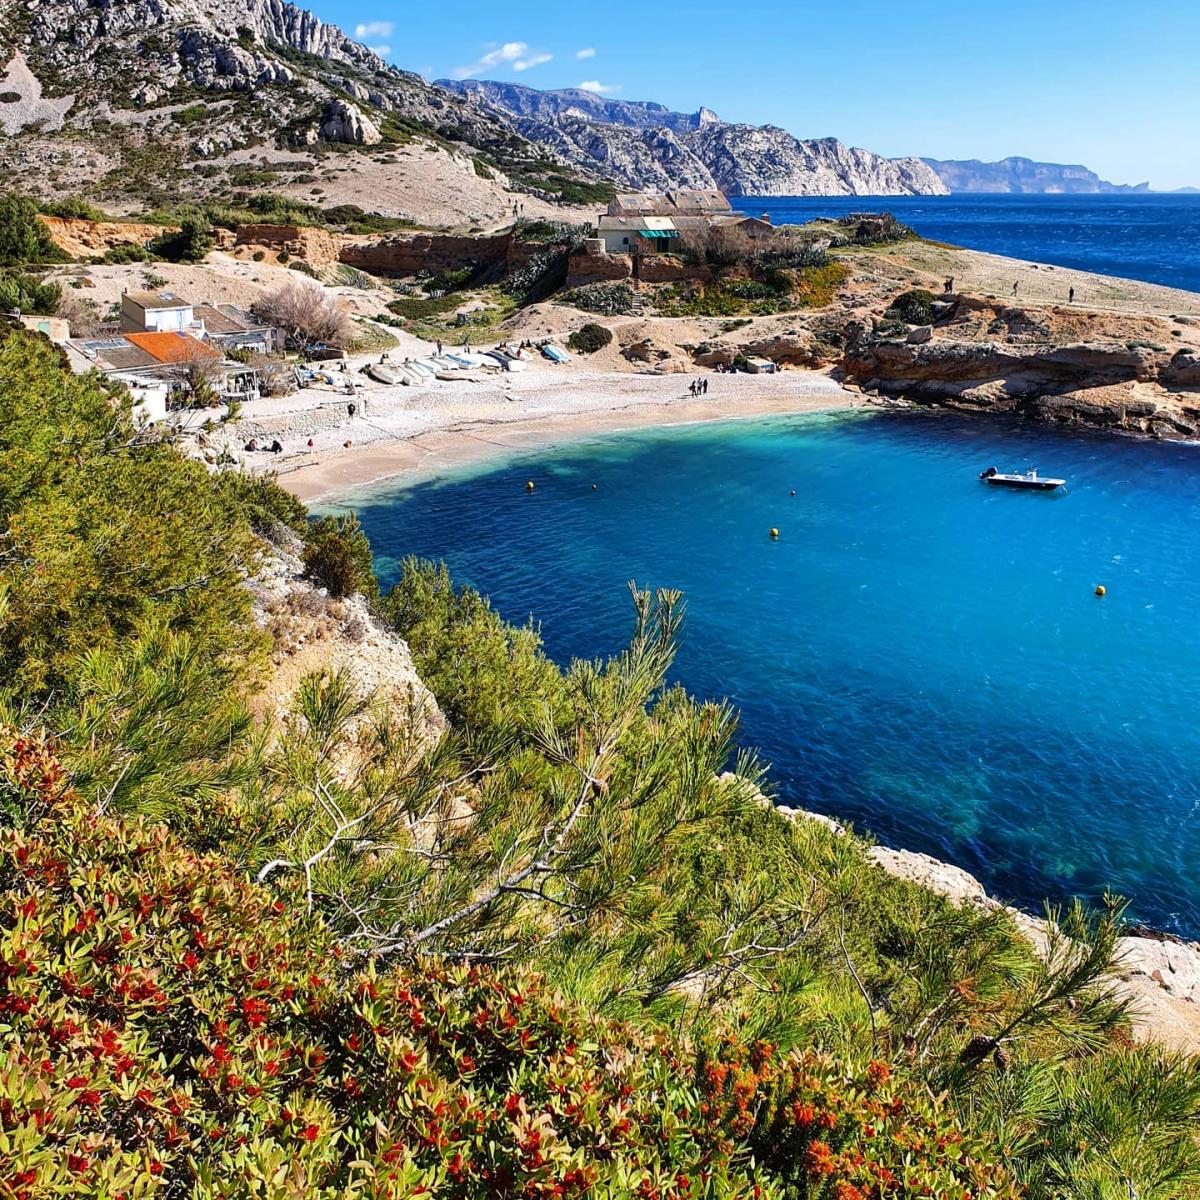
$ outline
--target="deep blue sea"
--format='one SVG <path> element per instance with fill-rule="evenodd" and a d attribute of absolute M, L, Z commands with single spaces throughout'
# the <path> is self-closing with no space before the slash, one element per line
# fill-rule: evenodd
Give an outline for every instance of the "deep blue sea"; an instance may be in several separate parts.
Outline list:
<path fill-rule="evenodd" d="M 735 207 L 755 215 L 766 211 L 776 223 L 800 223 L 819 216 L 837 217 L 848 212 L 888 210 L 927 238 L 1003 255 L 1200 291 L 1200 195 L 1143 194 L 1074 196 L 1054 195 L 959 195 L 943 197 L 737 197 Z"/>
<path fill-rule="evenodd" d="M 1108 887 L 1131 898 L 1136 917 L 1159 928 L 1200 936 L 1200 448 L 1067 433 L 948 415 L 862 413 L 780 418 L 638 432 L 549 449 L 404 488 L 394 485 L 348 498 L 368 531 L 386 582 L 404 554 L 445 559 L 455 579 L 481 588 L 510 621 L 538 620 L 549 653 L 560 661 L 616 651 L 631 627 L 626 581 L 683 589 L 690 617 L 674 675 L 699 697 L 729 697 L 743 713 L 742 739 L 769 759 L 781 801 L 851 820 L 886 843 L 953 860 L 979 876 L 993 893 L 1033 908 L 1075 894 L 1095 900 Z M 977 472 L 989 465 L 1036 468 L 1069 478 L 1067 495 L 1005 493 L 980 484 Z"/>

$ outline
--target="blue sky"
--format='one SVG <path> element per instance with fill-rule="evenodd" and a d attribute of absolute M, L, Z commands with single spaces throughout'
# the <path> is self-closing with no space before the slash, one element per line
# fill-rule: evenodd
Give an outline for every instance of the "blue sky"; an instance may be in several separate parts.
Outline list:
<path fill-rule="evenodd" d="M 539 88 L 586 85 L 626 99 L 653 99 L 685 112 L 706 104 L 728 120 L 778 124 L 801 136 L 832 136 L 888 155 L 997 159 L 1013 153 L 1056 162 L 1081 162 L 1117 182 L 1150 181 L 1156 189 L 1200 184 L 1200 2 L 1196 0 L 1008 0 L 1001 2 L 846 0 L 818 5 L 804 0 L 762 0 L 746 6 L 724 0 L 582 3 L 571 0 L 465 0 L 402 5 L 393 0 L 308 0 L 318 15 L 384 52 L 389 61 L 432 78 L 466 75 L 513 80 Z"/>

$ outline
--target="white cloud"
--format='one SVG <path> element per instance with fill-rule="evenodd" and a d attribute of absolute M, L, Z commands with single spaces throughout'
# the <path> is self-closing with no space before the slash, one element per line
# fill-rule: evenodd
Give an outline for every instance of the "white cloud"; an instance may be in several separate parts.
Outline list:
<path fill-rule="evenodd" d="M 575 54 L 575 58 L 581 60 L 594 58 L 596 54 L 596 50 L 593 48 L 586 48 L 578 50 Z"/>
<path fill-rule="evenodd" d="M 543 64 L 552 61 L 553 55 L 546 53 L 535 53 L 522 60 L 518 60 L 513 63 L 514 70 L 520 72 Z"/>
<path fill-rule="evenodd" d="M 620 85 L 608 85 L 596 80 L 582 82 L 578 85 L 579 89 L 592 92 L 603 95 L 620 92 L 622 89 Z"/>
<path fill-rule="evenodd" d="M 368 45 L 368 49 L 381 58 L 385 58 L 391 53 L 391 49 L 390 45 L 384 44 L 379 45 Z"/>
<path fill-rule="evenodd" d="M 474 64 L 458 68 L 454 73 L 454 79 L 464 79 L 484 74 L 495 68 L 510 65 L 514 71 L 524 71 L 551 61 L 553 56 L 547 53 L 531 51 L 530 46 L 524 42 L 508 42 L 502 44 L 494 45 L 482 55 Z"/>
<path fill-rule="evenodd" d="M 360 40 L 368 38 L 386 38 L 390 37 L 395 27 L 393 22 L 385 21 L 373 21 L 356 24 L 353 35 Z"/>

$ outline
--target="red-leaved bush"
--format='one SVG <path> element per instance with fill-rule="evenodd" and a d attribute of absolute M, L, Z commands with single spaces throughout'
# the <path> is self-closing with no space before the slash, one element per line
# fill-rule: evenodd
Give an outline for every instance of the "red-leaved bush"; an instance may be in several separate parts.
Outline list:
<path fill-rule="evenodd" d="M 593 1018 L 557 1000 L 529 975 L 433 965 L 404 965 L 385 974 L 349 970 L 320 922 L 290 911 L 217 857 L 196 855 L 163 828 L 99 815 L 66 787 L 61 769 L 42 743 L 0 732 L 0 810 L 9 826 L 0 837 L 0 1195 L 26 1200 L 50 1196 L 143 1197 L 639 1197 L 645 1200 L 695 1200 L 699 1197 L 818 1197 L 836 1200 L 922 1196 L 961 1200 L 1016 1196 L 1004 1173 L 921 1093 L 898 1085 L 882 1062 L 855 1075 L 815 1052 L 780 1057 L 769 1047 L 726 1043 L 710 1056 L 686 1059 L 670 1039 Z"/>

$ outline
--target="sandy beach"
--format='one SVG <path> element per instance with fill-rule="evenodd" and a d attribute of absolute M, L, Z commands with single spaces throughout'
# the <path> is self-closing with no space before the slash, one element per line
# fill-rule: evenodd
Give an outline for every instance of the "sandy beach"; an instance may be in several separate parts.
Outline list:
<path fill-rule="evenodd" d="M 790 370 L 775 375 L 707 374 L 709 394 L 695 399 L 688 393 L 689 376 L 593 372 L 579 366 L 532 363 L 527 371 L 471 379 L 436 381 L 424 386 L 384 386 L 358 374 L 363 359 L 349 361 L 346 372 L 334 371 L 334 386 L 310 387 L 292 396 L 247 403 L 236 422 L 223 426 L 208 444 L 227 450 L 248 470 L 277 472 L 282 485 L 308 503 L 381 479 L 411 472 L 423 475 L 484 457 L 591 435 L 638 428 L 860 407 L 864 401 L 821 372 Z M 276 439 L 284 445 L 281 454 L 243 449 L 253 437 L 268 447 Z M 345 394 L 344 382 L 354 380 L 356 395 Z"/>

